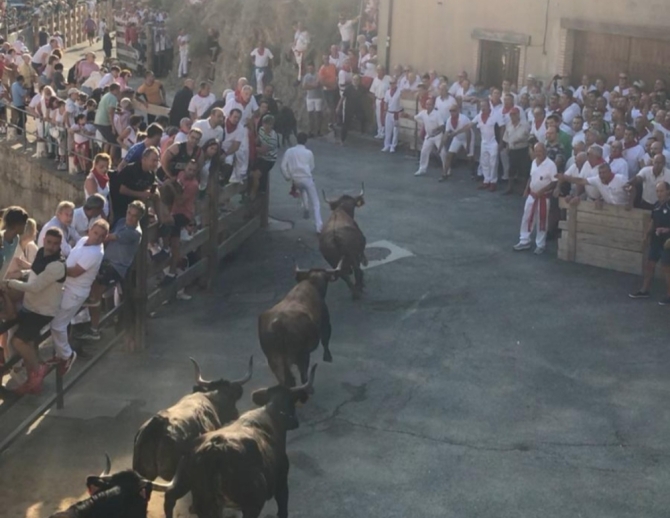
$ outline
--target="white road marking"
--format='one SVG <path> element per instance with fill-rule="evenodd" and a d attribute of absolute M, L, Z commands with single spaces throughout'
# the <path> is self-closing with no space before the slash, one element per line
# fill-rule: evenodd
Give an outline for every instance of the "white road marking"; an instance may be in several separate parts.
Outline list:
<path fill-rule="evenodd" d="M 380 260 L 370 260 L 367 266 L 362 268 L 364 270 L 370 269 L 387 263 L 415 255 L 413 253 L 390 242 L 385 240 L 381 240 L 367 245 L 366 248 L 385 248 L 390 250 L 390 254 L 385 258 Z"/>

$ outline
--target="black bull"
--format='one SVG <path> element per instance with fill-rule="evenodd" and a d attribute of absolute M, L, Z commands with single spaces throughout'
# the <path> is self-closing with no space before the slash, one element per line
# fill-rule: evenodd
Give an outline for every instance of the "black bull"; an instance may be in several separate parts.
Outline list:
<path fill-rule="evenodd" d="M 172 518 L 176 501 L 191 491 L 193 499 L 193 509 L 198 518 L 220 518 L 224 508 L 241 510 L 244 518 L 257 518 L 261 513 L 266 501 L 274 497 L 278 508 L 278 518 L 288 518 L 288 481 L 289 461 L 286 451 L 286 431 L 297 429 L 299 425 L 295 407 L 298 402 L 305 403 L 312 392 L 316 364 L 310 370 L 307 383 L 299 387 L 290 388 L 280 385 L 255 391 L 252 395 L 253 402 L 260 407 L 245 413 L 236 421 L 221 429 L 201 436 L 195 443 L 191 453 L 181 460 L 176 474 L 165 494 L 165 513 L 167 518 Z"/>
<path fill-rule="evenodd" d="M 360 298 L 364 286 L 363 275 L 361 265 L 366 266 L 368 261 L 365 255 L 366 239 L 354 218 L 356 208 L 364 206 L 364 186 L 363 184 L 360 194 L 356 197 L 344 195 L 334 200 L 328 199 L 323 191 L 324 201 L 330 206 L 332 213 L 323 227 L 319 239 L 319 249 L 325 259 L 333 268 L 342 261 L 340 277 L 347 283 L 354 299 Z M 349 277 L 352 272 L 354 276 L 354 284 Z"/>
<path fill-rule="evenodd" d="M 271 369 L 280 384 L 290 387 L 295 386 L 295 379 L 291 371 L 293 365 L 297 366 L 302 383 L 306 383 L 311 354 L 322 343 L 324 350 L 323 359 L 326 363 L 333 361 L 329 346 L 331 331 L 330 315 L 325 300 L 328 284 L 339 279 L 340 266 L 335 270 L 312 269 L 308 271 L 296 269 L 296 280 L 298 284 L 277 304 L 260 315 L 258 321 L 259 342 Z"/>
<path fill-rule="evenodd" d="M 90 497 L 74 504 L 65 510 L 54 514 L 49 518 L 147 518 L 147 507 L 153 491 L 163 492 L 167 490 L 169 486 L 152 482 L 146 479 L 133 470 L 125 470 L 111 475 L 111 461 L 106 455 L 106 467 L 101 475 L 87 477 L 86 484 Z"/>
<path fill-rule="evenodd" d="M 248 372 L 242 379 L 230 382 L 225 380 L 207 381 L 201 377 L 201 369 L 194 359 L 190 358 L 195 367 L 195 384 L 192 394 L 186 396 L 170 408 L 159 412 L 142 425 L 135 438 L 133 460 L 133 469 L 149 480 L 154 480 L 159 476 L 165 480 L 170 480 L 174 477 L 179 460 L 191 441 L 204 433 L 215 430 L 239 417 L 236 402 L 242 397 L 243 385 L 251 379 L 253 368 L 253 355 L 249 361 Z"/>

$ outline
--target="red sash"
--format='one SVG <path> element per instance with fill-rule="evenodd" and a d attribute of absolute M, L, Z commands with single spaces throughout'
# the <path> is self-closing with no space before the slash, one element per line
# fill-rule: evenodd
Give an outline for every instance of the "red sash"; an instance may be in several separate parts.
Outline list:
<path fill-rule="evenodd" d="M 547 219 L 547 203 L 546 205 L 547 195 L 538 196 L 533 193 L 529 194 L 534 198 L 533 204 L 528 222 L 528 231 L 531 232 L 533 228 L 534 220 L 535 215 L 539 207 L 540 227 L 540 231 L 546 231 Z"/>

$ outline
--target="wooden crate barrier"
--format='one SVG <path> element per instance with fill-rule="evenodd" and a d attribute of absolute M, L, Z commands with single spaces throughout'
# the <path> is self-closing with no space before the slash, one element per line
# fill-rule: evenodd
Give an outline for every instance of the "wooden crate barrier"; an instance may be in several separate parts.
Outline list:
<path fill-rule="evenodd" d="M 646 257 L 647 245 L 645 233 L 650 219 L 650 212 L 638 209 L 627 210 L 621 206 L 606 205 L 601 209 L 596 208 L 595 202 L 583 201 L 576 206 L 569 205 L 561 198 L 560 208 L 567 209 L 567 220 L 559 222 L 559 227 L 563 230 L 558 249 L 558 259 L 580 263 L 632 274 L 640 274 Z"/>
<path fill-rule="evenodd" d="M 416 150 L 421 147 L 418 143 L 420 139 L 421 125 L 414 121 L 413 117 L 418 113 L 417 109 L 418 105 L 416 94 L 410 92 L 402 93 L 401 101 L 404 112 L 412 117 L 411 119 L 404 118 L 400 118 L 399 123 L 399 132 L 398 137 L 399 143 L 407 145 L 410 150 Z"/>

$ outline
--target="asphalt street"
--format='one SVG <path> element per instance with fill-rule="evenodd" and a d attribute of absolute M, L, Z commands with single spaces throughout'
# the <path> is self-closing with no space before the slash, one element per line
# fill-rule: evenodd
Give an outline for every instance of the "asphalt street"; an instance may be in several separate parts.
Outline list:
<path fill-rule="evenodd" d="M 668 309 L 650 301 L 631 301 L 626 294 L 639 285 L 637 277 L 556 260 L 554 242 L 543 256 L 515 252 L 523 200 L 477 190 L 463 168 L 447 183 L 439 185 L 435 168 L 428 177 L 414 178 L 415 158 L 383 154 L 368 141 L 341 148 L 323 140 L 309 143 L 317 159 L 316 183 L 330 195 L 358 192 L 364 180 L 366 204 L 356 214 L 376 260 L 366 272 L 367 290 L 362 300 L 353 302 L 344 283 L 331 284 L 327 298 L 333 326 L 333 364 L 321 363 L 321 349 L 311 357 L 318 362 L 315 396 L 299 409 L 300 429 L 290 432 L 288 448 L 291 462 L 289 513 L 296 518 L 476 517 L 480 518 L 557 517 L 619 518 L 665 517 L 670 506 L 670 448 Z M 205 377 L 241 377 L 250 354 L 256 355 L 256 371 L 238 407 L 251 409 L 250 391 L 274 383 L 257 341 L 256 317 L 291 289 L 294 260 L 302 268 L 325 266 L 319 254 L 312 221 L 303 220 L 300 207 L 276 168 L 272 174 L 271 216 L 290 224 L 257 233 L 234 257 L 223 264 L 213 289 L 164 308 L 150 325 L 150 350 L 134 356 L 115 349 L 68 395 L 66 410 L 51 412 L 0 458 L 0 514 L 4 517 L 43 517 L 83 496 L 85 475 L 102 470 L 104 451 L 109 452 L 117 469 L 131 465 L 133 435 L 144 420 L 190 391 L 194 378 L 188 355 L 200 359 Z M 162 496 L 152 497 L 151 516 L 161 517 Z M 273 500 L 266 505 L 263 516 L 274 516 L 277 509 Z M 188 516 L 187 502 L 180 504 L 180 516 Z"/>

